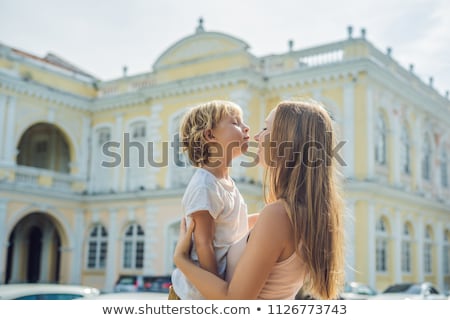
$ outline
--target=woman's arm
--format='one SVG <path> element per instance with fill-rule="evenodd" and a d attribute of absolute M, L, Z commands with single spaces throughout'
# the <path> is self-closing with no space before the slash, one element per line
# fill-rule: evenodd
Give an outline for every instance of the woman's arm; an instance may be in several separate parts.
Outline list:
<path fill-rule="evenodd" d="M 252 229 L 256 223 L 256 221 L 257 221 L 259 217 L 259 213 L 255 213 L 248 215 L 248 225 L 249 229 Z"/>
<path fill-rule="evenodd" d="M 174 261 L 177 266 L 195 286 L 205 298 L 218 300 L 225 299 L 256 299 L 275 263 L 277 262 L 287 243 L 290 239 L 290 225 L 289 220 L 285 214 L 280 214 L 280 209 L 285 210 L 280 204 L 272 204 L 263 209 L 257 222 L 252 232 L 244 252 L 239 261 L 230 284 L 211 273 L 195 265 L 189 258 L 189 250 L 191 242 L 190 237 L 193 226 L 185 233 L 183 228 L 180 228 L 180 238 L 175 250 Z"/>

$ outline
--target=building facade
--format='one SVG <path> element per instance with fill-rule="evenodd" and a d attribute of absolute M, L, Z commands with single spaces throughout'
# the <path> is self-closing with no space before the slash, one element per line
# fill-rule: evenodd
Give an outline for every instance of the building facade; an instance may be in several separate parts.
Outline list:
<path fill-rule="evenodd" d="M 181 197 L 192 170 L 177 147 L 177 131 L 181 117 L 188 108 L 211 99 L 233 100 L 243 108 L 245 120 L 255 134 L 269 111 L 281 100 L 307 96 L 324 103 L 334 120 L 340 143 L 335 149 L 345 178 L 344 193 L 346 203 L 347 279 L 365 282 L 381 290 L 392 283 L 411 281 L 431 281 L 442 289 L 450 289 L 450 188 L 449 184 L 450 124 L 450 101 L 433 89 L 432 82 L 426 84 L 416 76 L 412 67 L 407 71 L 387 52 L 382 52 L 366 39 L 365 31 L 355 38 L 350 27 L 346 39 L 316 47 L 296 50 L 290 41 L 286 53 L 258 57 L 252 54 L 246 42 L 224 33 L 205 31 L 201 22 L 194 33 L 178 41 L 159 56 L 148 73 L 128 75 L 109 81 L 101 81 L 51 53 L 43 58 L 0 44 L 0 283 L 27 282 L 83 283 L 111 291 L 119 274 L 169 275 L 173 269 L 172 252 L 177 239 L 181 210 Z M 263 170 L 254 163 L 256 149 L 254 145 L 246 155 L 234 161 L 231 172 L 248 204 L 249 212 L 257 212 L 264 204 L 262 193 Z"/>

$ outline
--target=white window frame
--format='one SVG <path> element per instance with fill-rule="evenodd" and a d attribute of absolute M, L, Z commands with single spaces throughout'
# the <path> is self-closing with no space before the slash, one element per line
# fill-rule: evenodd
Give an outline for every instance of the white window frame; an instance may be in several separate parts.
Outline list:
<path fill-rule="evenodd" d="M 145 247 L 145 233 L 143 228 L 137 223 L 133 223 L 128 225 L 124 232 L 123 240 L 123 244 L 122 269 L 144 269 Z"/>
<path fill-rule="evenodd" d="M 424 270 L 425 274 L 429 275 L 432 274 L 433 270 L 433 265 L 432 267 L 433 261 L 433 257 L 432 253 L 433 243 L 431 227 L 427 226 L 425 229 L 424 248 L 424 253 L 423 251 L 424 257 Z"/>
<path fill-rule="evenodd" d="M 402 272 L 408 274 L 412 272 L 411 264 L 412 260 L 411 247 L 412 249 L 412 239 L 411 226 L 409 223 L 405 223 L 403 227 L 402 239 L 401 256 L 402 256 L 401 263 Z"/>
<path fill-rule="evenodd" d="M 379 273 L 386 273 L 388 270 L 388 260 L 389 260 L 388 256 L 389 252 L 388 247 L 388 234 L 384 217 L 380 217 L 376 225 L 376 271 Z"/>
<path fill-rule="evenodd" d="M 108 245 L 108 233 L 105 227 L 101 224 L 97 224 L 91 228 L 88 238 L 86 251 L 87 255 L 86 260 L 86 265 L 87 269 L 105 269 L 106 265 Z M 89 264 L 91 259 L 93 259 L 93 265 Z M 91 254 L 93 255 L 91 258 Z"/>

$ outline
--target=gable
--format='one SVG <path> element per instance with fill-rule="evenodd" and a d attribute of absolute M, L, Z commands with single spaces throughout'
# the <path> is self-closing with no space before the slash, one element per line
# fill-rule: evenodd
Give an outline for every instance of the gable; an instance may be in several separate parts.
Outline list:
<path fill-rule="evenodd" d="M 184 38 L 167 49 L 156 61 L 153 66 L 154 70 L 164 69 L 166 67 L 197 61 L 206 58 L 210 59 L 214 57 L 218 57 L 226 55 L 226 54 L 243 52 L 243 54 L 247 54 L 248 45 L 243 41 L 225 34 L 214 32 L 198 32 L 191 36 Z"/>

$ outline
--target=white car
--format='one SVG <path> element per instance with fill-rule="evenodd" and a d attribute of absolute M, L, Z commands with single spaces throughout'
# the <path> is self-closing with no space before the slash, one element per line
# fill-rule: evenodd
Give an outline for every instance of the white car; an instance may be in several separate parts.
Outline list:
<path fill-rule="evenodd" d="M 344 288 L 343 292 L 341 293 L 340 298 L 344 300 L 363 300 L 368 299 L 377 295 L 377 291 L 368 285 L 364 283 L 356 282 L 346 282 Z"/>
<path fill-rule="evenodd" d="M 437 290 L 435 286 L 428 282 L 424 282 L 420 283 L 401 283 L 392 285 L 387 288 L 381 293 L 375 296 L 370 298 L 370 300 L 403 300 L 407 299 L 416 300 L 445 300 L 448 298 L 443 294 L 442 294 Z"/>
<path fill-rule="evenodd" d="M 103 293 L 97 296 L 92 296 L 80 298 L 80 299 L 85 300 L 168 300 L 168 293 L 150 292 L 112 292 L 110 293 Z"/>
<path fill-rule="evenodd" d="M 78 285 L 56 284 L 26 283 L 22 284 L 0 284 L 0 300 L 70 300 L 85 297 L 92 297 L 100 295 L 100 290 L 94 287 Z"/>

